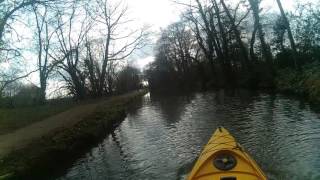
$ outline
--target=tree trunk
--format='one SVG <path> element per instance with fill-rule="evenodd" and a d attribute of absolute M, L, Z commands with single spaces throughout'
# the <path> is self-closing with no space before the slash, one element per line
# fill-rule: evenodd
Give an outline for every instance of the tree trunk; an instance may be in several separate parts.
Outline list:
<path fill-rule="evenodd" d="M 225 0 L 221 0 L 221 3 L 224 9 L 224 10 L 228 17 L 230 21 L 232 30 L 233 30 L 234 34 L 236 38 L 236 40 L 239 45 L 241 53 L 243 57 L 242 63 L 242 67 L 246 70 L 250 70 L 250 63 L 247 50 L 241 38 L 241 34 L 237 27 L 235 23 L 235 19 L 234 19 L 224 1 Z"/>
<path fill-rule="evenodd" d="M 293 57 L 292 55 L 294 66 L 297 70 L 298 69 L 300 68 L 297 62 L 297 53 L 298 55 L 295 42 L 293 36 L 290 26 L 290 24 L 285 13 L 283 9 L 282 4 L 280 0 L 276 0 L 283 19 L 288 33 L 288 36 L 293 53 Z"/>
<path fill-rule="evenodd" d="M 223 57 L 224 61 L 229 61 L 228 56 L 229 56 L 228 43 L 226 34 L 224 26 L 221 20 L 220 14 L 220 10 L 216 1 L 217 0 L 212 0 L 217 18 L 219 30 L 220 30 L 220 34 L 222 38 L 222 45 Z M 213 20 L 213 17 L 212 18 Z"/>
<path fill-rule="evenodd" d="M 254 25 L 254 29 L 251 36 L 250 45 L 250 53 L 251 61 L 254 62 L 257 60 L 255 54 L 254 50 L 255 38 L 256 40 L 257 27 L 255 26 Z"/>
<path fill-rule="evenodd" d="M 220 31 L 220 35 L 222 39 L 222 62 L 222 68 L 223 66 L 225 76 L 230 85 L 235 85 L 235 81 L 234 72 L 232 68 L 231 62 L 229 56 L 229 52 L 227 34 L 224 25 L 220 16 L 221 11 L 220 10 L 218 4 L 216 0 L 212 0 L 212 1 L 217 19 L 218 23 L 218 26 Z"/>
<path fill-rule="evenodd" d="M 40 93 L 39 102 L 41 104 L 45 104 L 46 98 L 46 85 L 47 87 L 46 81 L 43 76 L 44 75 L 40 75 L 40 91 L 39 95 Z"/>
<path fill-rule="evenodd" d="M 102 68 L 101 76 L 99 78 L 99 87 L 98 94 L 100 97 L 103 93 L 103 89 L 105 85 L 105 80 L 107 72 L 106 73 L 106 68 L 108 63 L 109 53 L 109 47 L 111 39 L 111 29 L 109 26 L 108 31 L 106 42 L 105 48 L 104 57 Z"/>
<path fill-rule="evenodd" d="M 262 26 L 260 22 L 259 9 L 259 2 L 258 2 L 255 0 L 249 0 L 253 14 L 254 20 L 254 25 L 258 32 L 259 39 L 261 44 L 262 52 L 263 55 L 265 59 L 269 66 L 273 65 L 272 64 L 272 56 L 271 52 L 270 47 L 266 42 L 264 36 L 264 32 L 262 28 Z"/>
<path fill-rule="evenodd" d="M 199 10 L 199 12 L 204 23 L 205 27 L 205 31 L 207 35 L 207 39 L 206 42 L 208 46 L 208 50 L 211 55 L 209 55 L 213 58 L 214 51 L 216 48 L 217 54 L 221 54 L 217 51 L 219 51 L 219 47 L 218 49 L 217 44 L 215 41 L 216 38 L 214 36 L 216 35 L 215 31 L 216 32 L 214 28 L 214 33 L 211 28 L 213 27 L 208 20 L 203 8 L 199 0 L 196 0 L 198 4 Z"/>

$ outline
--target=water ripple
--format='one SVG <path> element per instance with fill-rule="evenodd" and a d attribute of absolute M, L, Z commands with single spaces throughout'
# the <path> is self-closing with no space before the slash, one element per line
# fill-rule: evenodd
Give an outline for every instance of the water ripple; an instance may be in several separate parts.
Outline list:
<path fill-rule="evenodd" d="M 141 180 L 148 179 L 183 179 L 192 167 L 193 163 L 216 128 L 221 125 L 227 128 L 245 148 L 258 162 L 266 172 L 270 179 L 306 179 L 320 179 L 320 113 L 312 110 L 313 109 L 308 103 L 280 95 L 272 95 L 246 91 L 216 91 L 196 94 L 162 96 L 149 94 L 143 98 L 141 102 L 130 111 L 125 121 L 100 144 L 75 163 L 61 179 L 137 179 Z"/>

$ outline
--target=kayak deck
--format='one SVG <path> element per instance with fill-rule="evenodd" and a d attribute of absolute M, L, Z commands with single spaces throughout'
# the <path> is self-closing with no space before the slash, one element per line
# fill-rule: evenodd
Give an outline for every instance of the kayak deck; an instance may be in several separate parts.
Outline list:
<path fill-rule="evenodd" d="M 263 172 L 256 163 L 243 149 L 236 141 L 234 137 L 225 129 L 221 127 L 217 129 L 202 152 L 188 177 L 188 180 L 265 180 L 267 179 Z"/>

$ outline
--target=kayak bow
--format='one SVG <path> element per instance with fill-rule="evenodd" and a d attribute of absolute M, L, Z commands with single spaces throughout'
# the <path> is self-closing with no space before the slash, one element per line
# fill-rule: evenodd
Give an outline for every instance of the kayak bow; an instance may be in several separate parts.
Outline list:
<path fill-rule="evenodd" d="M 188 180 L 267 180 L 266 176 L 257 164 L 243 149 L 236 141 L 234 137 L 224 128 L 220 127 L 215 132 L 202 152 L 188 177 Z"/>

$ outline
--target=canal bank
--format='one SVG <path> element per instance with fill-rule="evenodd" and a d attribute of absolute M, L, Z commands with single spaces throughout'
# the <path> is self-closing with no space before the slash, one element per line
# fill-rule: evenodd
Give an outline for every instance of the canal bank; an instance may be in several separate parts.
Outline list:
<path fill-rule="evenodd" d="M 126 114 L 126 108 L 128 104 L 146 93 L 146 91 L 137 91 L 127 94 L 113 97 L 104 101 L 76 107 L 55 116 L 16 131 L 6 135 L 0 136 L 0 179 L 18 179 L 22 177 L 25 179 L 36 178 L 40 178 L 50 172 L 52 173 L 52 168 L 64 165 L 72 159 L 76 159 L 78 154 L 85 151 L 85 149 L 98 142 L 111 130 L 125 118 Z"/>

